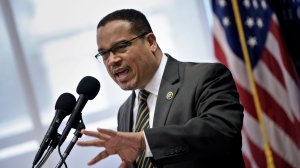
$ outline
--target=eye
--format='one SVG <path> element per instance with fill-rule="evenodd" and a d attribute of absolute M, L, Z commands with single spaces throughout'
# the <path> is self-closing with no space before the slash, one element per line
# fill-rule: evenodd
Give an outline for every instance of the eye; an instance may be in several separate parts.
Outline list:
<path fill-rule="evenodd" d="M 99 54 L 103 57 L 107 56 L 107 54 L 111 51 L 105 50 L 101 50 L 103 51 L 99 51 Z"/>
<path fill-rule="evenodd" d="M 123 42 L 119 43 L 115 46 L 110 49 L 115 53 L 122 53 L 126 51 L 126 47 L 128 47 L 131 43 L 127 41 L 125 42 Z"/>
<path fill-rule="evenodd" d="M 107 60 L 108 57 L 110 52 L 109 50 L 101 50 L 103 51 L 99 51 L 99 55 L 101 55 L 102 59 L 103 60 Z"/>

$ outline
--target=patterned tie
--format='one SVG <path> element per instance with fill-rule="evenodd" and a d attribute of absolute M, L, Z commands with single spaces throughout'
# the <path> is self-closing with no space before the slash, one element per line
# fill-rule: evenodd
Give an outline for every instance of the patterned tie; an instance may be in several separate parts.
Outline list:
<path fill-rule="evenodd" d="M 135 130 L 135 132 L 139 132 L 145 129 L 146 129 L 150 128 L 149 123 L 149 110 L 147 104 L 147 97 L 148 97 L 150 93 L 149 92 L 145 90 L 141 90 L 139 93 L 139 104 L 137 116 Z M 136 160 L 136 161 L 138 168 L 153 168 L 153 166 L 151 162 L 149 157 L 145 157 L 145 149 L 138 157 Z"/>

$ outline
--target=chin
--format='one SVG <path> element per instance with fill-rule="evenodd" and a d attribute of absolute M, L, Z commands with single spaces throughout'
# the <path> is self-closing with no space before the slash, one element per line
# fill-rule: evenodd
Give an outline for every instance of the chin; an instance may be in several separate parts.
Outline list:
<path fill-rule="evenodd" d="M 126 90 L 133 90 L 137 89 L 134 85 L 126 84 L 117 84 L 119 85 L 121 89 Z"/>
<path fill-rule="evenodd" d="M 127 87 L 121 87 L 121 89 L 127 91 L 131 90 L 135 90 L 135 88 Z"/>

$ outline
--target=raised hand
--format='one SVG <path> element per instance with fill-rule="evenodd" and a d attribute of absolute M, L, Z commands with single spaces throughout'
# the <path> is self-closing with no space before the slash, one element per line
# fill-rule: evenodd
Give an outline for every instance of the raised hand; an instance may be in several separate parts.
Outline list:
<path fill-rule="evenodd" d="M 88 162 L 88 165 L 92 165 L 111 155 L 116 154 L 118 154 L 122 161 L 120 168 L 127 168 L 130 163 L 134 162 L 142 150 L 143 151 L 145 148 L 144 132 L 119 132 L 107 129 L 104 129 L 98 128 L 97 131 L 92 131 L 82 130 L 81 133 L 88 136 L 89 136 L 97 138 L 92 140 L 86 141 L 80 141 L 76 143 L 80 146 L 88 146 L 103 147 L 106 149 L 98 154 L 98 155 Z"/>

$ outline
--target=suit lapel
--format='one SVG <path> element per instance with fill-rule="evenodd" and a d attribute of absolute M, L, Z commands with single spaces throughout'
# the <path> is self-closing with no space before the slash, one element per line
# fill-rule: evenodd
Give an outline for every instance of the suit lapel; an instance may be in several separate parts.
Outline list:
<path fill-rule="evenodd" d="M 123 120 L 125 123 L 125 129 L 124 131 L 132 132 L 133 120 L 133 110 L 135 98 L 136 96 L 134 91 L 133 91 L 129 99 L 129 108 L 126 108 L 129 110 L 125 111 L 124 120 Z"/>
<path fill-rule="evenodd" d="M 165 125 L 166 119 L 167 119 L 170 107 L 175 97 L 177 92 L 180 85 L 179 80 L 179 62 L 168 55 L 168 60 L 165 68 L 160 87 L 157 99 L 154 117 L 153 126 L 153 127 L 157 127 Z"/>

